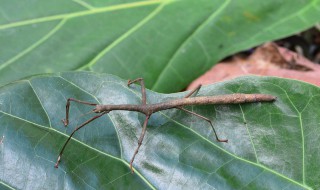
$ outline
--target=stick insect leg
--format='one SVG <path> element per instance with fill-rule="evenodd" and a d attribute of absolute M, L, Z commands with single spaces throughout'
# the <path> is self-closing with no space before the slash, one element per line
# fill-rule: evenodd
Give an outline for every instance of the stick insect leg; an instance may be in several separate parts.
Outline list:
<path fill-rule="evenodd" d="M 62 121 L 66 127 L 69 123 L 69 113 L 70 101 L 72 101 L 83 104 L 88 105 L 95 106 L 98 104 L 83 101 L 71 98 L 68 98 L 66 105 L 66 118 L 64 119 L 62 119 Z"/>
<path fill-rule="evenodd" d="M 72 137 L 75 133 L 77 131 L 89 123 L 98 118 L 102 116 L 107 113 L 109 112 L 104 112 L 100 114 L 96 116 L 95 116 L 81 124 L 80 126 L 76 127 L 67 140 L 63 146 L 59 154 L 57 161 L 55 165 L 55 166 L 57 169 L 62 155 L 64 151 L 66 146 Z"/>
<path fill-rule="evenodd" d="M 143 125 L 143 129 L 142 129 L 140 137 L 138 141 L 138 146 L 135 151 L 130 162 L 130 168 L 132 173 L 134 173 L 134 171 L 132 165 L 136 155 L 138 153 L 139 149 L 142 144 L 142 142 L 144 138 L 147 126 L 148 120 L 150 117 L 150 115 L 147 115 Z"/>
<path fill-rule="evenodd" d="M 141 86 L 142 101 L 142 105 L 146 105 L 146 92 L 143 78 L 138 78 L 134 80 L 128 80 L 128 86 L 129 86 L 133 83 L 139 81 Z"/>
<path fill-rule="evenodd" d="M 216 138 L 218 142 L 228 142 L 228 140 L 226 139 L 219 139 L 219 138 L 217 134 L 211 121 L 207 118 L 194 112 L 188 110 L 182 107 L 178 107 L 176 108 L 184 111 L 188 113 L 196 116 L 205 120 L 210 124 L 212 128 Z"/>
<path fill-rule="evenodd" d="M 183 98 L 188 98 L 189 97 L 195 93 L 199 91 L 202 85 L 200 84 L 197 86 L 198 87 L 193 90 L 188 94 Z"/>

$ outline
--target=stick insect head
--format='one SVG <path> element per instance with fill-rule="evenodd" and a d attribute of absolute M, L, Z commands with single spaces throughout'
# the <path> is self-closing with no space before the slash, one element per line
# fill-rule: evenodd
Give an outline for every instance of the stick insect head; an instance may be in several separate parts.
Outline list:
<path fill-rule="evenodd" d="M 108 105 L 96 105 L 94 109 L 93 110 L 94 113 L 109 112 L 113 109 Z"/>

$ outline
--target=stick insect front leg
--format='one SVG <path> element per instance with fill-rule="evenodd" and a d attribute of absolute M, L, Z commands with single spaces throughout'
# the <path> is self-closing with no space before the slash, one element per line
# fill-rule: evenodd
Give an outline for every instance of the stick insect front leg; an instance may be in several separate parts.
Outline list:
<path fill-rule="evenodd" d="M 62 121 L 66 127 L 69 123 L 69 112 L 70 102 L 73 101 L 78 103 L 88 105 L 95 106 L 98 104 L 83 101 L 71 98 L 68 98 L 66 105 L 66 118 L 64 119 L 62 119 Z"/>
<path fill-rule="evenodd" d="M 61 158 L 61 157 L 65 149 L 65 148 L 72 137 L 75 133 L 77 131 L 88 124 L 89 123 L 98 118 L 102 116 L 107 113 L 109 112 L 102 112 L 101 114 L 97 115 L 86 121 L 79 126 L 74 129 L 74 130 L 68 138 L 67 140 L 64 144 L 59 154 L 57 161 L 55 165 L 55 166 L 57 169 L 60 162 Z"/>
<path fill-rule="evenodd" d="M 67 145 L 72 137 L 75 133 L 77 131 L 89 123 L 107 113 L 109 112 L 102 112 L 102 113 L 98 115 L 93 117 L 80 125 L 81 126 L 76 127 L 69 137 L 68 138 L 64 144 L 59 154 L 57 161 L 55 165 L 55 166 L 57 169 L 60 162 L 61 158 L 61 157 Z M 62 121 L 64 124 L 64 126 L 67 126 L 69 123 L 69 114 L 70 102 L 73 101 L 78 103 L 88 105 L 94 106 L 98 105 L 96 103 L 92 103 L 79 100 L 72 98 L 68 98 L 66 105 L 66 118 L 64 119 L 62 119 Z"/>
<path fill-rule="evenodd" d="M 177 107 L 177 109 L 179 109 L 188 113 L 196 116 L 200 118 L 205 120 L 206 121 L 210 124 L 215 135 L 217 141 L 220 142 L 228 142 L 228 140 L 226 139 L 220 139 L 217 134 L 211 121 L 211 120 L 201 115 L 194 112 L 188 110 L 182 107 Z M 202 84 L 198 85 L 198 87 L 193 90 L 188 94 L 183 98 L 187 98 L 189 97 L 200 90 L 201 86 L 201 85 Z"/>
<path fill-rule="evenodd" d="M 148 122 L 148 121 L 150 117 L 151 116 L 147 115 L 143 125 L 143 130 L 142 128 L 141 134 L 138 141 L 138 146 L 135 151 L 131 159 L 130 164 L 130 168 L 132 173 L 134 173 L 134 171 L 132 165 L 134 161 L 135 157 L 138 152 L 144 138 Z"/>

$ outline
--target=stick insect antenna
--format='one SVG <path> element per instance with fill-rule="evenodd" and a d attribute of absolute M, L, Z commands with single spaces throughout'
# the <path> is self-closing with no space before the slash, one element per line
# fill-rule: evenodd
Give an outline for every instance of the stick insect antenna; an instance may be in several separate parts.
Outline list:
<path fill-rule="evenodd" d="M 198 92 L 202 86 L 200 83 L 196 88 L 187 94 L 184 98 L 187 98 L 194 94 Z"/>

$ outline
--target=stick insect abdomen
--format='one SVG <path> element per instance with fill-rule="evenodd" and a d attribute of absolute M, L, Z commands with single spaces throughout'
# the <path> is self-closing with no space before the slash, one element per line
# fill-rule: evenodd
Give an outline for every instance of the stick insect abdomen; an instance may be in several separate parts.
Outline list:
<path fill-rule="evenodd" d="M 265 94 L 229 94 L 227 95 L 207 96 L 199 97 L 183 98 L 161 103 L 150 105 L 153 107 L 155 113 L 156 112 L 162 110 L 163 110 L 184 106 L 193 105 L 197 105 L 218 104 L 238 104 L 245 103 L 264 102 L 268 102 L 276 100 L 276 97 L 271 95 Z"/>

